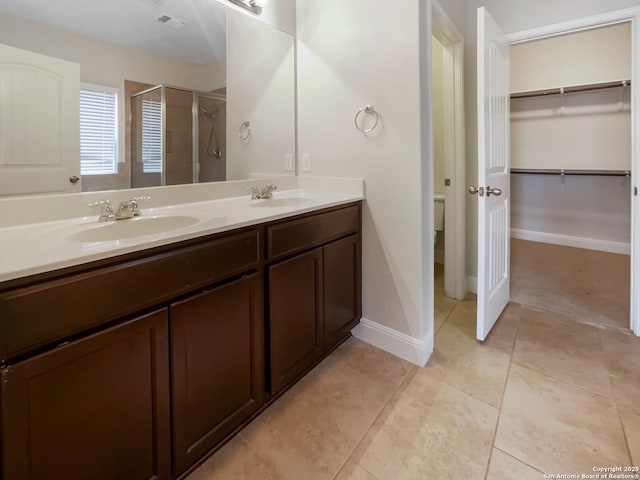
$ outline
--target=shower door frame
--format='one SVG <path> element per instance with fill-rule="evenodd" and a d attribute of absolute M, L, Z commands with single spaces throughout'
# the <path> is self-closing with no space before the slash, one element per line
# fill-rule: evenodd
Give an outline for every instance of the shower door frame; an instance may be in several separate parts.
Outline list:
<path fill-rule="evenodd" d="M 192 184 L 200 183 L 199 178 L 199 124 L 198 105 L 197 96 L 203 96 L 212 99 L 222 101 L 226 103 L 227 99 L 225 95 L 218 94 L 199 90 L 165 84 L 160 84 L 148 88 L 134 94 L 129 97 L 129 101 L 136 97 L 156 90 L 161 88 L 161 126 L 162 130 L 161 141 L 161 159 L 162 169 L 160 173 L 160 186 L 166 186 L 166 153 L 165 144 L 167 121 L 166 89 L 169 88 L 192 93 Z"/>

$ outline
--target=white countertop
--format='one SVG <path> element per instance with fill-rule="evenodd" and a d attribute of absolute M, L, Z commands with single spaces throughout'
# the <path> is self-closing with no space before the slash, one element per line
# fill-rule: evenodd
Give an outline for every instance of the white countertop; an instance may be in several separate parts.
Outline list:
<path fill-rule="evenodd" d="M 0 227 L 0 282 L 63 268 L 172 243 L 271 221 L 364 199 L 361 192 L 328 192 L 297 190 L 274 192 L 272 200 L 252 200 L 246 195 L 236 197 L 150 208 L 146 208 L 141 204 L 142 216 L 132 219 L 98 223 L 96 215 L 45 222 Z M 165 221 L 176 226 L 169 230 L 146 234 L 146 227 L 156 228 Z M 136 232 L 135 236 L 123 237 L 113 228 Z M 101 241 L 85 241 L 93 236 Z M 109 237 L 118 237 L 118 239 L 103 239 Z M 123 222 L 133 222 L 126 226 Z"/>

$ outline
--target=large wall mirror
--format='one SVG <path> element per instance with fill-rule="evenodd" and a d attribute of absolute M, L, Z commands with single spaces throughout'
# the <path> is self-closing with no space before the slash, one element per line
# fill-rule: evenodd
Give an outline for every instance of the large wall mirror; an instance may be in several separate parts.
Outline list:
<path fill-rule="evenodd" d="M 92 191 L 294 175 L 295 156 L 294 37 L 215 0 L 111 0 L 107 2 L 89 2 L 85 0 L 0 0 L 0 196 L 44 193 Z"/>

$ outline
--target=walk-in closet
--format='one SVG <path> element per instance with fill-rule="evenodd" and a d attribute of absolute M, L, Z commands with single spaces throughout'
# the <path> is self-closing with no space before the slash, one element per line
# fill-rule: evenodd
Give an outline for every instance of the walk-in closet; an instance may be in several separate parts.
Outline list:
<path fill-rule="evenodd" d="M 590 324 L 629 328 L 631 191 L 630 179 L 631 167 L 631 31 L 628 22 L 600 28 L 513 45 L 511 51 L 511 299 L 516 302 L 552 310 Z"/>

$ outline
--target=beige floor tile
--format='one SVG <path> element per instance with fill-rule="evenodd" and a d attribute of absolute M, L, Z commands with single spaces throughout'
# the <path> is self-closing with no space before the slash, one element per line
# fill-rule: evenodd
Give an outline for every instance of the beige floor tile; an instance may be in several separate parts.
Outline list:
<path fill-rule="evenodd" d="M 512 354 L 519 329 L 523 308 L 520 304 L 510 302 L 501 315 L 492 329 L 484 343 L 486 345 L 498 349 L 507 353 Z"/>
<path fill-rule="evenodd" d="M 498 449 L 494 448 L 492 454 L 489 469 L 486 479 L 489 480 L 540 480 L 543 478 L 543 474 L 529 466 L 506 454 Z"/>
<path fill-rule="evenodd" d="M 335 476 L 409 371 L 415 368 L 407 362 L 355 339 L 350 339 L 267 410 L 241 433 L 249 445 L 275 464 L 278 471 L 284 478 L 293 480 L 306 479 L 330 479 Z"/>
<path fill-rule="evenodd" d="M 434 333 L 438 332 L 456 306 L 457 301 L 448 297 L 442 293 L 434 292 Z"/>
<path fill-rule="evenodd" d="M 349 460 L 345 465 L 340 472 L 335 478 L 335 480 L 378 480 L 378 479 L 358 464 L 352 460 Z"/>
<path fill-rule="evenodd" d="M 640 413 L 631 409 L 624 407 L 619 407 L 620 416 L 622 421 L 629 449 L 632 459 L 631 465 L 640 466 Z"/>
<path fill-rule="evenodd" d="M 449 315 L 457 304 L 457 300 L 446 296 L 444 285 L 444 265 L 435 263 L 434 266 L 434 334 L 437 333 L 446 320 Z"/>
<path fill-rule="evenodd" d="M 495 442 L 496 447 L 545 473 L 590 473 L 594 465 L 626 465 L 630 462 L 616 407 L 612 399 L 554 379 L 530 369 L 512 363 Z"/>
<path fill-rule="evenodd" d="M 513 362 L 531 368 L 560 380 L 580 386 L 604 395 L 611 395 L 611 386 L 598 329 L 592 326 L 572 321 L 559 314 L 523 308 L 518 336 L 513 355 Z"/>
<path fill-rule="evenodd" d="M 498 414 L 497 409 L 466 394 L 446 383 L 434 379 L 426 369 L 418 369 L 410 375 L 358 447 L 352 458 L 381 480 L 459 479 L 482 480 L 486 471 Z"/>
<path fill-rule="evenodd" d="M 522 308 L 521 304 L 509 303 L 499 318 L 485 341 L 480 344 L 500 350 L 510 355 L 512 352 L 519 326 Z M 476 338 L 477 328 L 477 302 L 475 297 L 458 302 L 456 307 L 447 320 L 448 323 L 458 325 L 466 328 L 473 337 Z"/>
<path fill-rule="evenodd" d="M 274 465 L 263 458 L 250 448 L 240 436 L 236 436 L 218 452 L 207 460 L 191 474 L 185 480 L 280 480 L 281 478 L 276 472 Z"/>
<path fill-rule="evenodd" d="M 510 355 L 502 351 L 483 344 L 477 341 L 475 337 L 475 328 L 471 328 L 467 325 L 456 323 L 449 319 L 436 336 L 434 352 L 426 368 L 427 374 L 447 382 L 462 391 L 476 398 L 499 408 L 501 404 L 510 361 Z M 457 305 L 454 313 L 466 307 L 462 303 Z"/>
<path fill-rule="evenodd" d="M 469 329 L 475 330 L 477 311 L 477 305 L 475 300 L 463 300 L 461 301 L 457 301 L 456 306 L 449 316 L 448 323 L 453 323 L 457 325 L 465 327 Z"/>
<path fill-rule="evenodd" d="M 618 378 L 640 385 L 640 338 L 634 336 L 632 332 L 628 330 L 622 330 L 614 328 L 609 328 L 600 332 L 603 347 L 606 357 L 606 365 L 611 375 Z"/>
<path fill-rule="evenodd" d="M 614 398 L 619 406 L 624 406 L 640 413 L 640 384 L 623 378 L 611 377 L 611 381 L 614 394 Z"/>
<path fill-rule="evenodd" d="M 629 275 L 630 269 L 629 256 L 576 248 L 512 239 L 511 244 L 511 299 L 516 302 L 562 313 L 596 325 L 629 327 L 629 308 L 630 288 Z"/>

